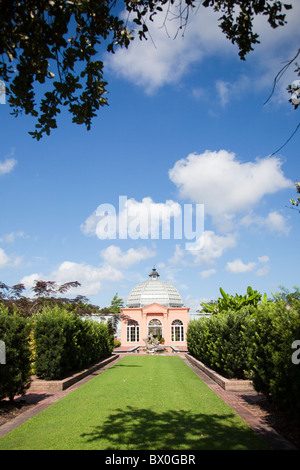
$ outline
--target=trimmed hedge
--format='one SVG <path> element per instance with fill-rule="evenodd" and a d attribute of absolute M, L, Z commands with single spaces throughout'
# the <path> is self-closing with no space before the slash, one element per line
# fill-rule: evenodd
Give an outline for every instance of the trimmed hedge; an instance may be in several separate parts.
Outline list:
<path fill-rule="evenodd" d="M 249 322 L 247 330 L 248 340 L 248 367 L 251 372 L 253 383 L 256 390 L 263 393 L 280 406 L 299 419 L 300 417 L 300 403 L 299 399 L 300 387 L 300 364 L 294 364 L 292 361 L 292 355 L 294 351 L 292 347 L 293 342 L 300 339 L 300 302 L 294 304 L 293 308 L 288 310 L 284 302 L 280 301 L 269 305 L 262 305 L 256 310 L 254 321 Z"/>
<path fill-rule="evenodd" d="M 288 309 L 283 301 L 261 303 L 252 313 L 246 308 L 236 312 L 230 311 L 193 321 L 189 323 L 187 334 L 187 343 L 189 352 L 195 357 L 211 368 L 228 378 L 251 378 L 256 390 L 263 393 L 282 408 L 300 418 L 300 403 L 299 399 L 300 385 L 300 365 L 292 363 L 292 355 L 294 351 L 292 347 L 293 342 L 300 339 L 300 303 L 295 303 L 292 308 Z"/>
<path fill-rule="evenodd" d="M 40 378 L 48 380 L 60 379 L 73 372 L 80 370 L 98 362 L 110 355 L 113 349 L 113 342 L 107 325 L 79 317 L 63 308 L 57 306 L 53 308 L 47 307 L 31 319 L 22 317 L 17 310 L 13 314 L 0 302 L 0 340 L 4 341 L 6 348 L 6 364 L 0 364 L 0 400 L 9 397 L 12 401 L 15 395 L 24 394 L 30 383 L 30 376 L 34 373 Z"/>
<path fill-rule="evenodd" d="M 35 372 L 38 377 L 47 380 L 61 379 L 71 372 L 77 371 L 101 360 L 111 354 L 113 347 L 107 326 L 105 324 L 96 322 L 91 320 L 85 320 L 69 312 L 65 309 L 58 307 L 52 308 L 45 308 L 35 317 L 34 324 L 34 336 L 36 360 L 35 363 Z"/>
<path fill-rule="evenodd" d="M 30 384 L 30 373 L 31 365 L 30 360 L 31 354 L 29 342 L 29 338 L 31 329 L 31 321 L 26 318 L 21 317 L 16 313 L 10 314 L 8 310 L 4 305 L 0 303 L 0 339 L 5 342 L 6 352 L 6 364 L 0 364 L 0 400 L 7 397 L 13 401 L 14 395 L 23 394 Z"/>
<path fill-rule="evenodd" d="M 227 378 L 237 378 L 241 379 L 245 378 L 247 366 L 247 361 L 246 340 L 244 336 L 245 321 L 249 315 L 248 310 L 241 310 L 237 312 L 230 311 L 191 321 L 188 326 L 187 337 L 187 346 L 190 353 L 210 368 L 223 375 Z"/>

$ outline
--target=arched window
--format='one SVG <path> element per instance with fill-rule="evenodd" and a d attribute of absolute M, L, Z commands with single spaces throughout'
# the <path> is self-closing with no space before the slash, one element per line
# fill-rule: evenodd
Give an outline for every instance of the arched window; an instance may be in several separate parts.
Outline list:
<path fill-rule="evenodd" d="M 127 342 L 138 342 L 139 340 L 139 325 L 137 321 L 133 320 L 129 320 L 127 324 Z"/>
<path fill-rule="evenodd" d="M 184 340 L 184 326 L 182 321 L 178 319 L 175 320 L 174 319 L 171 325 L 171 341 L 176 342 L 176 341 L 180 342 L 179 341 L 183 342 Z"/>
<path fill-rule="evenodd" d="M 163 330 L 161 321 L 158 319 L 151 319 L 148 324 L 148 335 L 150 335 L 152 333 L 155 338 L 160 339 L 163 337 Z"/>

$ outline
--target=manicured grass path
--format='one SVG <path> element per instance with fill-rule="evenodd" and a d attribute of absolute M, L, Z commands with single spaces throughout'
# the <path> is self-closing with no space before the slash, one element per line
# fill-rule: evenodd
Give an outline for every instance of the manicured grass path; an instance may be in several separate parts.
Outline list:
<path fill-rule="evenodd" d="M 130 356 L 124 358 L 94 378 L 55 403 L 0 439 L 0 450 L 11 449 L 52 449 L 151 450 L 246 449 L 263 449 L 267 446 L 231 408 L 203 383 L 195 373 L 178 356 Z"/>

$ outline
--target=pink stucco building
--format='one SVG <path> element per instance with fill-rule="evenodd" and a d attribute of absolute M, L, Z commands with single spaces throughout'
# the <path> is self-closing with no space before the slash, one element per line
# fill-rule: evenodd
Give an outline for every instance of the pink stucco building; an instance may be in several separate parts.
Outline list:
<path fill-rule="evenodd" d="M 166 346 L 172 347 L 175 350 L 186 350 L 186 333 L 189 320 L 189 309 L 183 305 L 182 299 L 177 289 L 168 282 L 160 280 L 160 276 L 154 267 L 148 279 L 133 288 L 128 297 L 126 307 L 121 309 L 121 347 L 128 349 L 134 348 L 140 346 L 145 346 L 145 340 L 151 332 L 155 338 L 159 339 L 163 338 Z"/>

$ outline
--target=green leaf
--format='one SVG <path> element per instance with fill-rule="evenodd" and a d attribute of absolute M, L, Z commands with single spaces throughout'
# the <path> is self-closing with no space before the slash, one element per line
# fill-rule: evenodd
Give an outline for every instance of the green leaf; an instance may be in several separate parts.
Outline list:
<path fill-rule="evenodd" d="M 229 296 L 225 293 L 223 289 L 220 287 L 220 289 L 219 289 L 223 298 L 227 301 L 229 300 Z"/>

